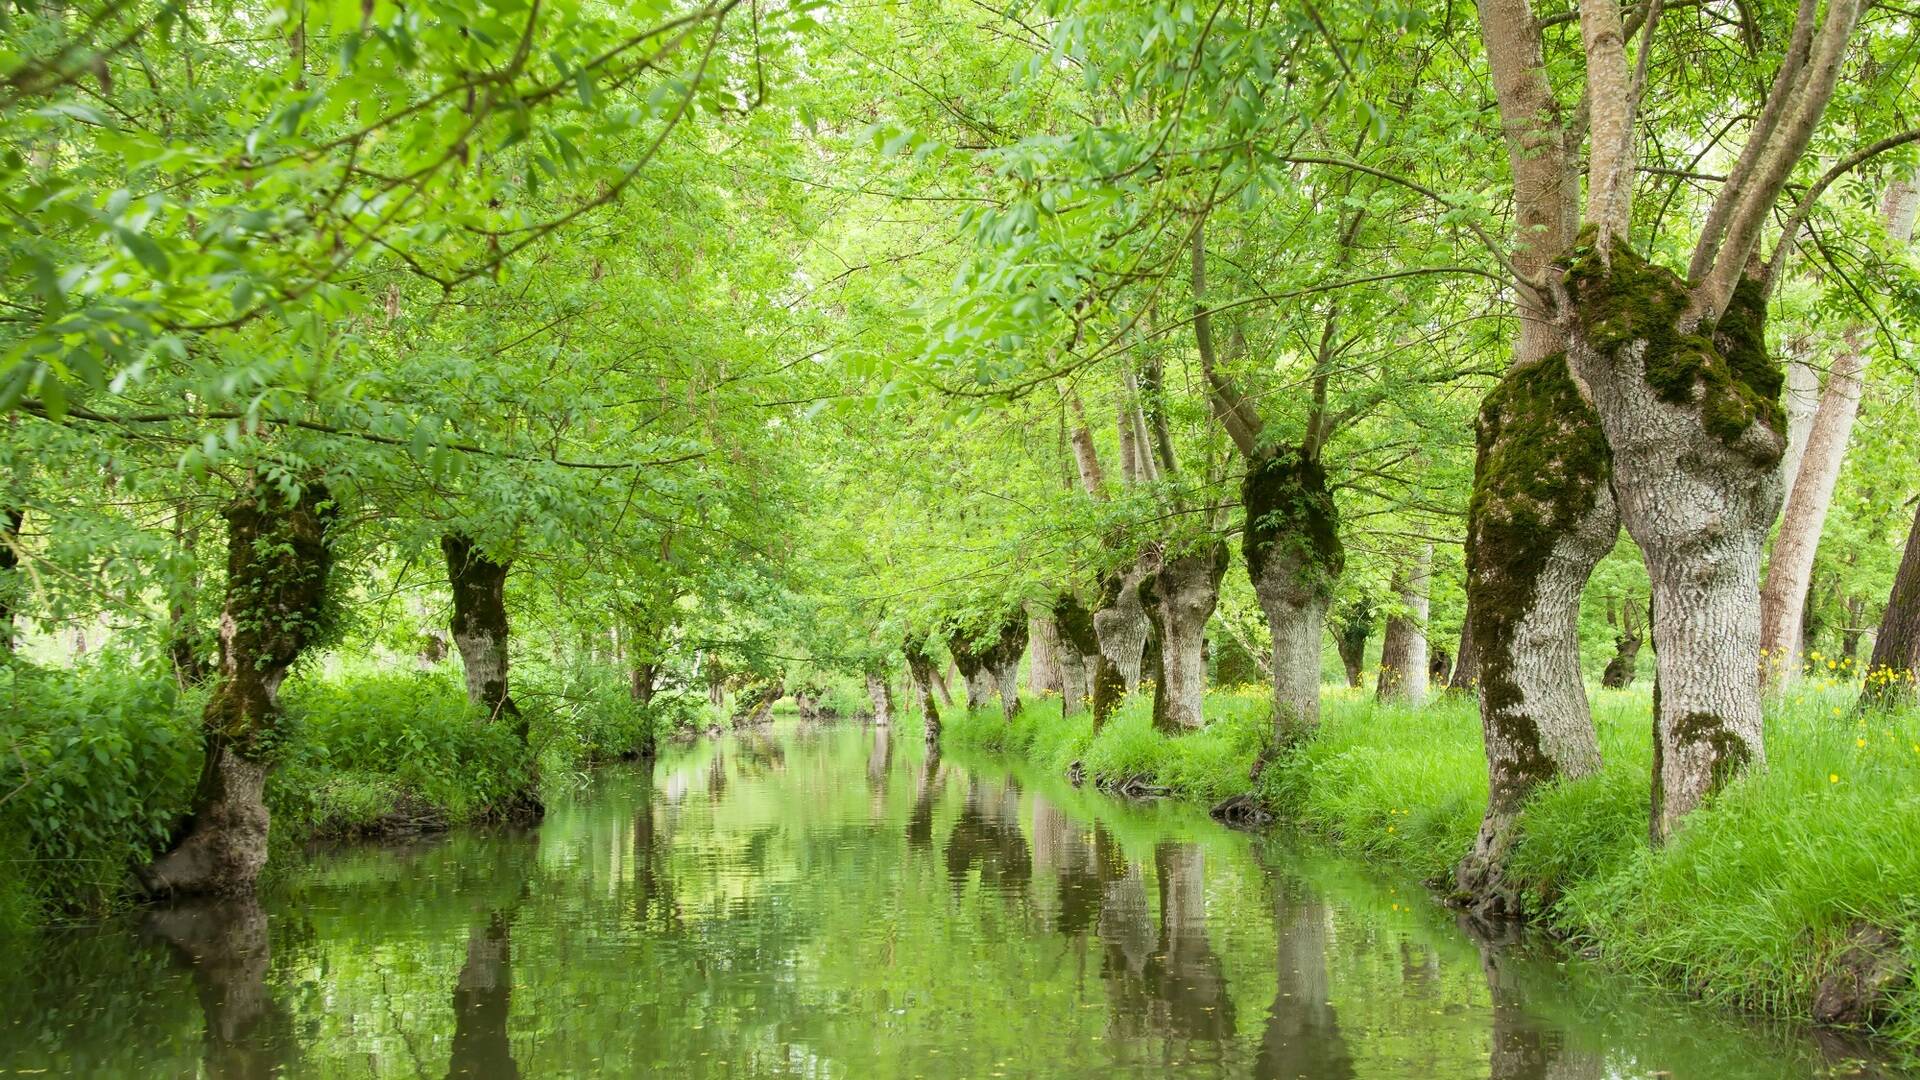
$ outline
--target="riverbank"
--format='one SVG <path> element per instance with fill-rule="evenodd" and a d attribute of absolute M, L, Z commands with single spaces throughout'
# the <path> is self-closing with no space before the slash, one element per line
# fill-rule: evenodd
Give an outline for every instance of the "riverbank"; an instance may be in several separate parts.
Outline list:
<path fill-rule="evenodd" d="M 1770 707 L 1767 723 L 1768 768 L 1737 781 L 1662 851 L 1646 845 L 1651 748 L 1647 733 L 1649 698 L 1644 691 L 1599 691 L 1593 702 L 1605 763 L 1599 773 L 1547 789 L 1527 808 L 1511 869 L 1534 918 L 1607 966 L 1712 1002 L 1792 1021 L 1830 1019 L 1834 985 L 1892 976 L 1869 1017 L 1837 1017 L 1871 1029 L 1910 1058 L 1920 1059 L 1920 992 L 1901 974 L 1920 962 L 1920 713 L 1853 715 L 1851 686 L 1815 683 Z M 1487 794 L 1478 717 L 1470 698 L 1442 698 L 1423 708 L 1383 707 L 1355 691 L 1328 691 L 1320 734 L 1296 755 L 1269 765 L 1256 787 L 1247 777 L 1266 735 L 1267 698 L 1264 687 L 1211 692 L 1207 728 L 1172 738 L 1152 731 L 1147 702 L 1135 695 L 1096 736 L 1085 712 L 1062 718 L 1058 698 L 1032 702 L 1010 723 L 996 710 L 946 719 L 945 738 L 956 745 L 1015 754 L 1062 774 L 1078 761 L 1083 782 L 1148 789 L 1208 804 L 1233 795 L 1251 794 L 1283 821 L 1319 836 L 1343 853 L 1388 862 L 1442 883 L 1474 838 Z"/>
<path fill-rule="evenodd" d="M 387 836 L 506 818 L 519 811 L 536 788 L 570 784 L 594 763 L 642 754 L 680 721 L 668 700 L 651 710 L 634 705 L 615 671 L 530 671 L 516 689 L 531 730 L 524 746 L 507 724 L 487 724 L 468 703 L 457 673 L 447 668 L 393 672 L 350 667 L 330 673 L 302 672 L 282 692 L 288 718 L 266 789 L 275 852 L 294 850 L 315 842 Z M 200 729 L 206 689 L 180 689 L 170 674 L 106 659 L 75 669 L 43 669 L 20 663 L 0 665 L 0 901 L 0 933 L 99 917 L 137 898 L 132 870 L 156 856 L 187 811 L 202 759 Z"/>

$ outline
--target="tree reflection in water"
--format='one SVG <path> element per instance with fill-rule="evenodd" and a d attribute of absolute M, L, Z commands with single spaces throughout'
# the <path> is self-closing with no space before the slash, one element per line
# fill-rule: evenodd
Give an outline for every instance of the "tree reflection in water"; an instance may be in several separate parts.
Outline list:
<path fill-rule="evenodd" d="M 1521 928 L 1511 923 L 1488 923 L 1463 914 L 1456 922 L 1477 947 L 1491 1002 L 1492 1032 L 1489 1056 L 1490 1080 L 1597 1080 L 1604 1073 L 1602 1054 L 1570 1045 L 1567 1030 L 1540 1022 L 1525 1004 L 1527 996 L 1518 977 L 1515 952 L 1521 941 Z"/>
<path fill-rule="evenodd" d="M 935 741 L 928 743 L 924 760 L 919 775 L 915 799 L 907 824 L 907 841 L 912 850 L 926 850 L 931 847 L 933 807 L 943 786 L 943 776 L 939 743 Z"/>
<path fill-rule="evenodd" d="M 1032 853 L 1021 827 L 1019 792 L 1010 782 L 989 790 L 975 778 L 969 777 L 967 796 L 961 814 L 950 831 L 946 847 L 946 868 L 955 890 L 962 888 L 977 865 L 984 886 L 1010 894 L 1024 891 L 1032 876 Z"/>
<path fill-rule="evenodd" d="M 515 1080 L 520 1074 L 509 1043 L 507 1027 L 511 1009 L 511 914 L 505 910 L 491 911 L 485 924 L 470 931 L 466 958 L 456 982 L 453 998 L 455 1025 L 447 1077 L 494 1077 Z"/>
<path fill-rule="evenodd" d="M 1356 1075 L 1351 1053 L 1330 996 L 1328 957 L 1331 911 L 1317 893 L 1283 877 L 1274 882 L 1276 994 L 1269 1010 L 1255 1064 L 1255 1076 L 1263 1080 L 1291 1080 L 1300 1076 L 1320 1080 L 1345 1080 Z"/>
<path fill-rule="evenodd" d="M 294 1063 L 297 1043 L 289 1013 L 273 996 L 267 981 L 271 958 L 270 930 L 266 914 L 255 897 L 247 896 L 183 903 L 147 913 L 146 931 L 166 942 L 189 968 L 205 1020 L 204 1062 L 206 1075 L 217 1080 L 244 1080 L 281 1074 Z"/>

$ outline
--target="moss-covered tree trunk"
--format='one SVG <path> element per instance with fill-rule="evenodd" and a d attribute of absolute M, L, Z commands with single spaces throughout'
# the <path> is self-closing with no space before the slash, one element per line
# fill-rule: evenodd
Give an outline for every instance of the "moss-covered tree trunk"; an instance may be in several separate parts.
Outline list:
<path fill-rule="evenodd" d="M 937 743 L 942 726 L 933 688 L 938 677 L 933 660 L 926 652 L 922 640 L 910 634 L 903 646 L 903 652 L 915 691 L 917 703 L 923 719 L 926 741 L 931 744 Z"/>
<path fill-rule="evenodd" d="M 1080 657 L 1079 664 L 1066 663 L 1063 668 L 1063 717 L 1085 706 L 1092 711 L 1094 727 L 1097 731 L 1117 704 L 1121 683 L 1117 670 L 1101 653 L 1090 613 L 1077 597 L 1067 592 L 1055 599 L 1055 622 L 1060 630 L 1063 655 Z M 1104 685 L 1104 696 L 1095 689 Z"/>
<path fill-rule="evenodd" d="M 1362 684 L 1365 653 L 1372 627 L 1372 610 L 1363 601 L 1344 609 L 1337 615 L 1335 623 L 1335 642 L 1350 688 L 1359 688 Z"/>
<path fill-rule="evenodd" d="M 1204 632 L 1218 602 L 1220 584 L 1230 560 L 1228 547 L 1218 540 L 1199 550 L 1163 560 L 1150 582 L 1151 608 L 1160 643 L 1160 675 L 1155 691 L 1154 727 L 1171 732 L 1199 728 L 1206 723 L 1203 710 L 1207 679 Z"/>
<path fill-rule="evenodd" d="M 1887 707 L 1915 702 L 1916 697 L 1916 679 L 1920 677 L 1920 512 L 1917 512 L 1876 637 L 1861 698 L 1862 705 Z"/>
<path fill-rule="evenodd" d="M 1148 639 L 1152 632 L 1152 622 L 1139 591 L 1154 571 L 1156 564 L 1150 560 L 1142 560 L 1108 582 L 1102 593 L 1103 604 L 1093 613 L 1092 620 L 1101 655 L 1109 662 L 1120 680 L 1123 693 L 1129 693 L 1138 688 L 1147 656 Z"/>
<path fill-rule="evenodd" d="M 977 647 L 969 631 L 955 630 L 948 633 L 948 646 L 955 665 L 961 674 L 965 693 L 965 706 L 970 713 L 987 708 L 995 689 L 992 672 L 987 662 L 984 650 Z"/>
<path fill-rule="evenodd" d="M 1028 626 L 1025 612 L 1016 608 L 1002 619 L 995 638 L 982 657 L 1002 702 L 1003 715 L 1008 719 L 1013 718 L 1021 709 L 1018 687 L 1019 664 L 1028 644 Z"/>
<path fill-rule="evenodd" d="M 485 710 L 490 720 L 511 722 L 524 742 L 527 726 L 509 692 L 509 633 L 504 591 L 509 565 L 492 559 L 464 534 L 450 532 L 441 539 L 453 601 L 450 630 L 463 664 L 468 701 Z"/>
<path fill-rule="evenodd" d="M 1514 900 L 1503 871 L 1523 802 L 1542 784 L 1561 776 L 1579 776 L 1598 768 L 1599 753 L 1579 664 L 1579 602 L 1585 584 L 1618 535 L 1618 519 L 1609 485 L 1609 457 L 1599 423 L 1568 374 L 1563 353 L 1514 366 L 1482 405 L 1477 428 L 1477 455 L 1467 543 L 1470 636 L 1477 661 L 1482 725 L 1489 772 L 1489 802 L 1476 842 L 1455 873 L 1463 898 L 1489 914 L 1507 911 Z"/>
<path fill-rule="evenodd" d="M 1778 400 L 1784 376 L 1765 351 L 1765 287 L 1750 279 L 1741 282 L 1716 323 L 1701 323 L 1686 283 L 1615 242 L 1607 259 L 1599 249 L 1581 253 L 1565 274 L 1561 306 L 1567 324 L 1570 367 L 1589 390 L 1609 446 L 1620 517 L 1643 553 L 1651 581 L 1653 638 L 1658 672 L 1652 835 L 1658 843 L 1693 809 L 1739 771 L 1763 763 L 1760 690 L 1754 667 L 1760 646 L 1760 564 L 1768 532 L 1779 507 L 1785 420 Z"/>
<path fill-rule="evenodd" d="M 250 891 L 266 861 L 269 815 L 262 795 L 283 720 L 277 693 L 291 666 L 321 632 L 332 565 L 329 531 L 336 512 L 328 490 L 317 482 L 305 484 L 294 499 L 255 478 L 227 506 L 228 560 L 225 600 L 219 626 L 220 676 L 203 716 L 205 756 L 189 819 L 171 849 L 142 872 L 150 891 L 183 894 L 236 894 Z"/>
<path fill-rule="evenodd" d="M 17 506 L 5 505 L 0 507 L 0 654 L 11 654 L 14 648 L 15 638 L 14 611 L 18 604 L 17 594 L 20 587 L 17 569 L 19 562 L 21 535 L 24 519 L 24 511 Z"/>
<path fill-rule="evenodd" d="M 1401 611 L 1389 617 L 1383 636 L 1382 659 L 1376 690 L 1377 697 L 1380 701 L 1419 704 L 1425 701 L 1428 690 L 1429 662 L 1426 628 L 1429 614 L 1429 582 L 1433 546 L 1424 545 L 1400 572 L 1395 583 L 1400 595 Z"/>
<path fill-rule="evenodd" d="M 775 678 L 751 687 L 741 693 L 732 722 L 734 727 L 745 727 L 765 724 L 771 720 L 773 707 L 786 692 L 782 679 Z"/>
<path fill-rule="evenodd" d="M 1282 449 L 1252 463 L 1241 487 L 1246 521 L 1241 540 L 1251 582 L 1272 634 L 1275 744 L 1284 748 L 1307 738 L 1318 728 L 1322 640 L 1332 589 L 1344 567 L 1344 550 L 1339 538 L 1337 513 L 1320 461 L 1295 449 Z"/>

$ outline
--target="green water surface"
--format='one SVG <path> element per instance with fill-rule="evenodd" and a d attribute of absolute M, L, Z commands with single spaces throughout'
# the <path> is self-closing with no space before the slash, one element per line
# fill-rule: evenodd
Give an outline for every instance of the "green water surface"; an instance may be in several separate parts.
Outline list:
<path fill-rule="evenodd" d="M 990 759 L 928 756 L 913 730 L 782 726 L 670 749 L 657 765 L 608 768 L 530 831 L 463 831 L 421 842 L 323 852 L 280 874 L 260 900 L 148 912 L 108 926 L 0 944 L 0 1075 L 296 1077 L 779 1076 L 833 1078 L 1118 1077 L 1699 1078 L 1885 1075 L 1852 1051 L 1635 990 L 1539 943 L 1488 941 L 1412 882 L 1286 839 L 1233 833 L 1183 806 L 1127 804 Z"/>

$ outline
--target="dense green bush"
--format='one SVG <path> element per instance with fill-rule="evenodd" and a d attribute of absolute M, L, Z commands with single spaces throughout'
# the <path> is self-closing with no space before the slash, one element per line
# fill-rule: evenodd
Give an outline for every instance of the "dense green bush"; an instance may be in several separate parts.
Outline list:
<path fill-rule="evenodd" d="M 0 927 L 27 925 L 49 915 L 99 913 L 126 892 L 131 866 L 147 857 L 185 813 L 202 756 L 198 733 L 199 695 L 180 693 L 169 676 L 145 671 L 107 653 L 74 670 L 39 669 L 23 663 L 0 664 L 0 833 Z"/>

